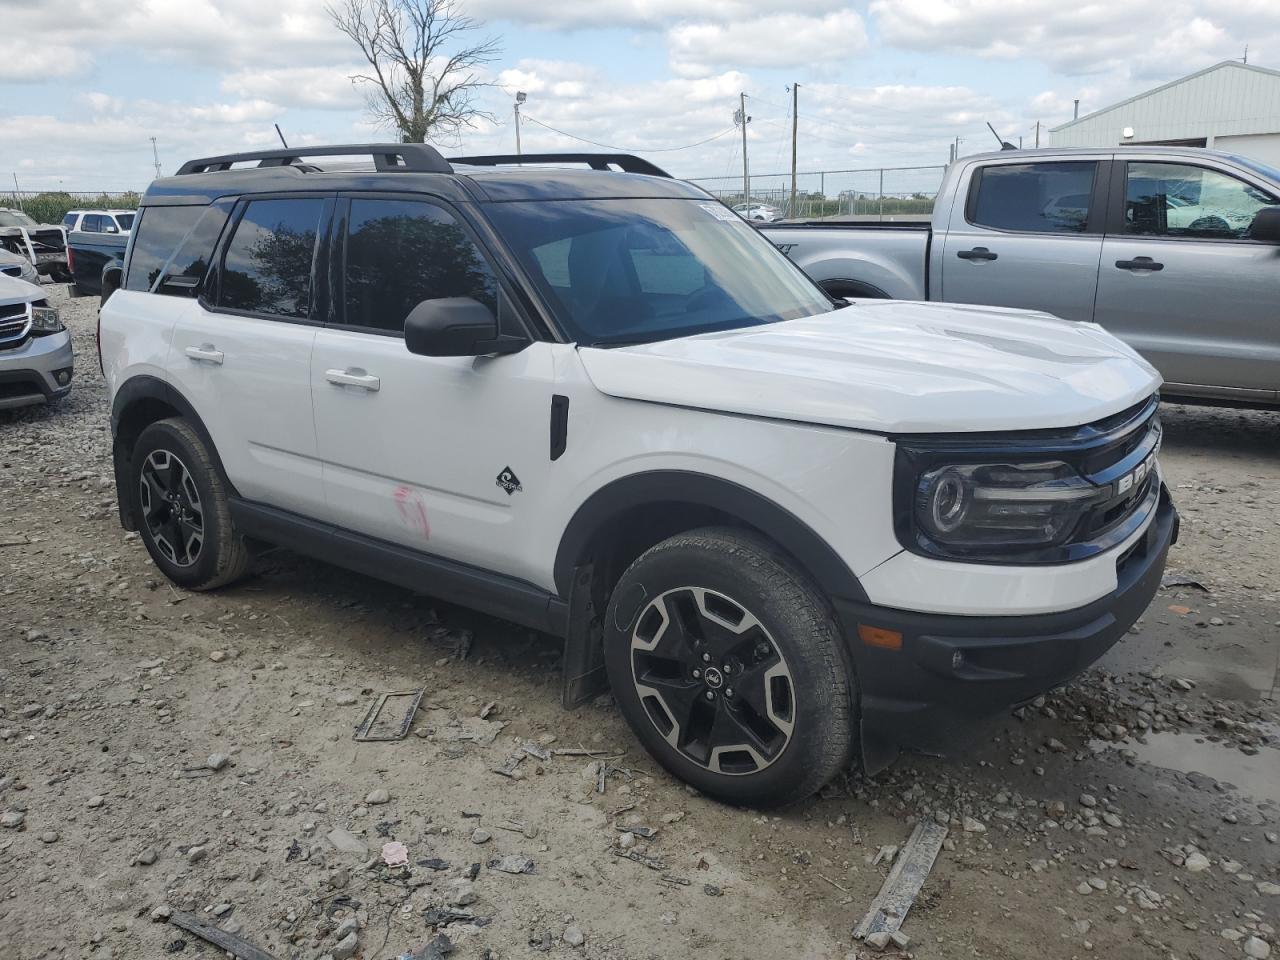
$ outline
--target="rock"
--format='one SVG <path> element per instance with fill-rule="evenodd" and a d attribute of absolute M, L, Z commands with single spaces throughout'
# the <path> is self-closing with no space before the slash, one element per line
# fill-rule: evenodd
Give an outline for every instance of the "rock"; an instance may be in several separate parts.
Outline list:
<path fill-rule="evenodd" d="M 1257 884 L 1256 888 L 1259 894 L 1267 896 L 1280 896 L 1280 884 L 1268 881 L 1262 881 Z"/>
<path fill-rule="evenodd" d="M 103 797 L 99 795 L 96 795 L 89 798 L 87 805 L 89 808 L 94 809 L 102 807 L 105 801 Z"/>
<path fill-rule="evenodd" d="M 233 935 L 237 935 L 242 931 L 243 927 L 242 923 L 238 920 L 234 918 L 229 918 L 220 925 L 220 929 L 229 934 Z"/>
<path fill-rule="evenodd" d="M 146 848 L 138 854 L 134 861 L 135 863 L 148 866 L 154 864 L 158 858 L 157 852 L 152 848 Z"/>
<path fill-rule="evenodd" d="M 339 706 L 349 706 L 355 704 L 357 700 L 356 696 L 348 692 L 344 691 L 336 694 L 334 698 L 335 704 Z"/>
<path fill-rule="evenodd" d="M 581 947 L 585 942 L 585 937 L 581 929 L 573 924 L 565 928 L 563 939 L 566 944 L 572 947 Z"/>
<path fill-rule="evenodd" d="M 231 912 L 233 905 L 227 902 L 223 902 L 214 906 L 211 912 L 218 917 L 222 917 Z"/>
<path fill-rule="evenodd" d="M 1046 743 L 1047 748 L 1053 752 L 1058 753 L 1065 753 L 1068 749 L 1065 744 L 1055 738 L 1050 738 Z"/>
<path fill-rule="evenodd" d="M 1079 803 L 1086 808 L 1093 808 L 1097 806 L 1097 800 L 1092 794 L 1082 794 L 1079 799 Z"/>
<path fill-rule="evenodd" d="M 1211 865 L 1209 859 L 1199 852 L 1193 852 L 1187 856 L 1184 862 L 1184 866 L 1187 871 L 1191 873 L 1198 873 L 1209 869 Z"/>
<path fill-rule="evenodd" d="M 471 881 L 464 879 L 453 880 L 448 899 L 450 906 L 465 907 L 475 902 L 478 898 Z"/>
<path fill-rule="evenodd" d="M 25 814 L 19 811 L 10 810 L 0 815 L 0 828 L 15 829 L 21 828 L 25 820 Z"/>
<path fill-rule="evenodd" d="M 472 832 L 471 841 L 476 844 L 483 844 L 488 842 L 492 836 L 490 832 L 482 828 L 477 828 Z"/>
<path fill-rule="evenodd" d="M 534 868 L 534 862 L 531 858 L 515 855 L 509 855 L 489 862 L 488 866 L 492 869 L 511 874 L 520 874 L 531 873 Z"/>
<path fill-rule="evenodd" d="M 1085 895 L 1089 895 L 1093 890 L 1092 886 L 1087 881 L 1083 881 L 1075 887 L 1077 894 Z"/>
<path fill-rule="evenodd" d="M 329 874 L 326 880 L 327 885 L 332 889 L 338 890 L 346 887 L 350 881 L 350 871 L 344 867 L 336 870 Z"/>
<path fill-rule="evenodd" d="M 51 844 L 58 841 L 60 835 L 55 831 L 50 830 L 41 833 L 40 838 L 41 841 L 47 844 Z"/>
<path fill-rule="evenodd" d="M 1194 682 L 1184 678 L 1175 678 L 1169 682 L 1172 689 L 1185 692 L 1192 690 L 1195 686 Z"/>
<path fill-rule="evenodd" d="M 901 950 L 905 950 L 910 944 L 911 938 L 900 930 L 896 930 L 891 933 L 890 938 L 894 946 Z"/>
<path fill-rule="evenodd" d="M 207 857 L 207 848 L 204 846 L 193 846 L 187 850 L 186 855 L 188 862 L 195 863 L 202 861 Z"/>
<path fill-rule="evenodd" d="M 333 935 L 335 939 L 342 940 L 352 933 L 357 933 L 360 929 L 360 924 L 358 918 L 353 915 L 345 918 L 338 926 Z"/>
<path fill-rule="evenodd" d="M 1122 821 L 1120 817 L 1113 813 L 1107 812 L 1102 815 L 1102 819 L 1108 826 L 1119 829 L 1122 825 Z"/>
<path fill-rule="evenodd" d="M 1108 885 L 1105 879 L 1098 877 L 1092 877 L 1087 880 L 1089 886 L 1096 890 L 1105 891 Z"/>
<path fill-rule="evenodd" d="M 338 827 L 327 833 L 326 838 L 338 851 L 363 857 L 368 855 L 368 844 L 359 837 L 342 828 Z"/>
<path fill-rule="evenodd" d="M 618 838 L 617 842 L 620 849 L 627 850 L 635 847 L 637 842 L 636 835 L 628 831 L 621 834 Z"/>
<path fill-rule="evenodd" d="M 388 790 L 380 787 L 369 792 L 365 799 L 366 803 L 372 805 L 380 805 L 388 803 L 391 798 Z"/>
<path fill-rule="evenodd" d="M 354 955 L 359 947 L 358 934 L 352 931 L 330 948 L 329 953 L 335 960 L 346 960 Z"/>
<path fill-rule="evenodd" d="M 225 651 L 219 650 L 215 650 L 209 653 L 209 659 L 217 664 L 227 659 L 227 655 Z"/>
<path fill-rule="evenodd" d="M 36 704 L 28 704 L 21 708 L 19 712 L 24 719 L 32 719 L 44 712 L 43 706 Z"/>
<path fill-rule="evenodd" d="M 877 931 L 867 936 L 864 941 L 867 946 L 875 950 L 880 951 L 884 950 L 890 942 L 891 938 L 890 934 L 885 931 Z"/>
<path fill-rule="evenodd" d="M 1256 936 L 1251 936 L 1243 942 L 1243 951 L 1247 957 L 1253 958 L 1253 960 L 1266 960 L 1270 957 L 1271 951 L 1271 947 L 1267 942 Z"/>
<path fill-rule="evenodd" d="M 172 914 L 172 908 L 163 904 L 156 907 L 151 911 L 150 916 L 151 920 L 155 922 L 163 922 L 168 920 Z"/>
<path fill-rule="evenodd" d="M 206 768 L 215 771 L 219 771 L 226 767 L 229 761 L 227 756 L 219 753 L 215 753 L 208 756 L 205 764 Z"/>
<path fill-rule="evenodd" d="M 987 830 L 986 825 L 970 816 L 965 816 L 963 819 L 963 831 L 969 833 L 984 834 Z"/>

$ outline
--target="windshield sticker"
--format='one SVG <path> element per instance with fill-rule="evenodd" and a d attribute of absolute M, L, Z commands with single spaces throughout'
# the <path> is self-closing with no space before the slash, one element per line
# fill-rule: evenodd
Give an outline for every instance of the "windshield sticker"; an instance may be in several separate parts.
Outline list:
<path fill-rule="evenodd" d="M 735 213 L 723 205 L 716 203 L 703 203 L 699 205 L 717 219 L 725 221 L 735 221 L 739 219 Z"/>

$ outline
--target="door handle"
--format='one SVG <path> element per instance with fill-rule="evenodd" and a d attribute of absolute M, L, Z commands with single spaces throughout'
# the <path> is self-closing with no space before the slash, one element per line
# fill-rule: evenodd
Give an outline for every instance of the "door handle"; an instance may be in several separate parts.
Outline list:
<path fill-rule="evenodd" d="M 224 361 L 224 353 L 214 348 L 212 344 L 206 343 L 199 346 L 189 346 L 185 348 L 185 353 L 188 358 L 197 362 L 205 362 L 216 365 L 222 365 Z"/>
<path fill-rule="evenodd" d="M 355 368 L 351 368 L 347 370 L 335 369 L 328 369 L 325 374 L 326 378 L 330 383 L 341 386 L 351 386 L 361 388 L 370 392 L 376 392 L 380 390 L 380 379 L 375 376 L 369 375 Z"/>
<path fill-rule="evenodd" d="M 1161 271 L 1164 267 L 1163 263 L 1154 261 L 1151 257 L 1141 256 L 1131 260 L 1116 260 L 1115 266 L 1121 269 L 1133 271 Z"/>
<path fill-rule="evenodd" d="M 999 256 L 985 247 L 976 247 L 970 250 L 958 251 L 957 257 L 964 260 L 975 261 L 995 261 Z"/>

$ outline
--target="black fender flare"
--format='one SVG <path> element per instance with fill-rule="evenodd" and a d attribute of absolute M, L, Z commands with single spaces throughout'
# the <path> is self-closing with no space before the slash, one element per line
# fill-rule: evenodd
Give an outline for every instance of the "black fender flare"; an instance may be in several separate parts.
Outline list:
<path fill-rule="evenodd" d="M 732 516 L 761 532 L 794 558 L 828 596 L 867 602 L 867 596 L 854 574 L 823 538 L 790 512 L 752 489 L 722 478 L 690 471 L 664 470 L 634 474 L 612 481 L 588 497 L 574 514 L 561 537 L 554 565 L 554 579 L 560 596 L 569 597 L 575 570 L 586 558 L 587 548 L 598 532 L 617 517 L 634 508 L 662 502 L 676 502 L 704 506 Z"/>
<path fill-rule="evenodd" d="M 825 291 L 834 296 L 838 295 L 832 291 L 839 290 L 846 291 L 839 296 L 846 296 L 861 297 L 869 299 L 893 299 L 889 294 L 879 287 L 862 281 L 840 278 L 831 278 L 819 282 L 819 286 Z"/>
<path fill-rule="evenodd" d="M 134 520 L 128 507 L 128 500 L 124 495 L 133 446 L 120 433 L 121 425 L 128 410 L 137 403 L 152 400 L 158 401 L 174 409 L 189 422 L 209 451 L 214 465 L 231 495 L 238 495 L 224 468 L 217 448 L 207 428 L 191 403 L 181 392 L 165 381 L 150 375 L 140 374 L 125 381 L 116 391 L 111 410 L 111 428 L 113 439 L 113 460 L 122 525 L 127 529 L 134 529 Z"/>

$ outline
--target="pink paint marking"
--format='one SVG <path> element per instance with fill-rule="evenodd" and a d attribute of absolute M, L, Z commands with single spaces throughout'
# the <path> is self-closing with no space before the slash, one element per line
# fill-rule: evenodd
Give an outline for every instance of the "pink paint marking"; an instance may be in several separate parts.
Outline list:
<path fill-rule="evenodd" d="M 409 486 L 402 485 L 393 490 L 393 497 L 396 503 L 401 522 L 404 526 L 413 530 L 424 539 L 430 539 L 430 526 L 424 501 L 420 493 Z"/>

